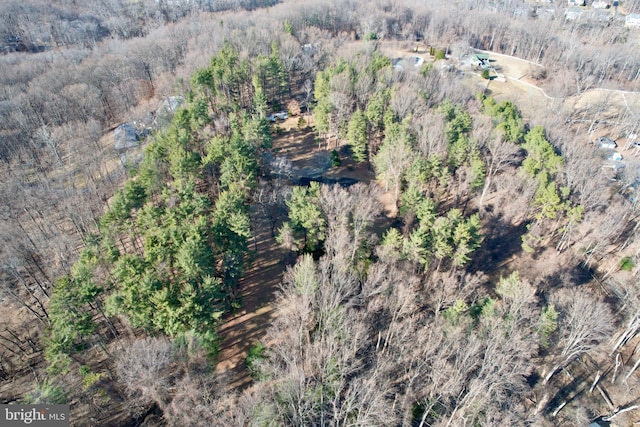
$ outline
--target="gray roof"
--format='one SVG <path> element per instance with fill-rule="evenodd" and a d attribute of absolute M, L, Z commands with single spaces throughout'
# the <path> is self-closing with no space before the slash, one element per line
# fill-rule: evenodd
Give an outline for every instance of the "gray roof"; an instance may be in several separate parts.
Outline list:
<path fill-rule="evenodd" d="M 122 150 L 139 146 L 139 139 L 137 134 L 137 130 L 133 124 L 129 123 L 124 123 L 116 128 L 114 132 L 114 138 L 115 142 L 114 147 L 117 150 Z"/>

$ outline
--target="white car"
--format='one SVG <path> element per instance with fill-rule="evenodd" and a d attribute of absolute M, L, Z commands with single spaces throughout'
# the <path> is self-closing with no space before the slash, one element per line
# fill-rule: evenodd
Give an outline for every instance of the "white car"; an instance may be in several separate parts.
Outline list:
<path fill-rule="evenodd" d="M 599 148 L 604 149 L 613 149 L 617 148 L 617 145 L 615 141 L 610 138 L 606 137 L 599 137 L 596 142 L 598 143 Z"/>
<path fill-rule="evenodd" d="M 279 120 L 284 120 L 288 119 L 288 114 L 285 110 L 285 112 L 272 113 L 272 114 L 268 116 L 268 120 L 272 122 L 275 122 Z"/>

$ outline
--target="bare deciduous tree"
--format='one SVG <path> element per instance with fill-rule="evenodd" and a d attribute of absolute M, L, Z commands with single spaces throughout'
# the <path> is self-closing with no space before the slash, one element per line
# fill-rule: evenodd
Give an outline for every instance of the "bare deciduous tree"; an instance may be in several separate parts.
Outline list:
<path fill-rule="evenodd" d="M 554 374 L 581 355 L 592 351 L 597 348 L 610 337 L 614 329 L 615 321 L 608 306 L 590 295 L 575 289 L 563 290 L 557 295 L 557 302 L 555 306 L 559 309 L 560 315 L 558 324 L 559 338 L 555 346 L 555 355 L 553 365 L 549 367 L 543 382 L 547 383 Z"/>
<path fill-rule="evenodd" d="M 175 370 L 171 343 L 166 338 L 145 338 L 137 340 L 126 346 L 118 357 L 116 363 L 116 369 L 119 378 L 131 395 L 139 394 L 146 401 L 154 401 L 163 409 L 170 401 L 169 388 L 173 381 Z"/>
<path fill-rule="evenodd" d="M 485 182 L 478 202 L 480 211 L 482 211 L 485 198 L 494 183 L 493 181 L 497 175 L 504 171 L 507 166 L 516 162 L 518 158 L 519 148 L 514 144 L 504 140 L 501 134 L 488 139 L 484 145 L 488 153 L 489 158 L 487 162 Z"/>

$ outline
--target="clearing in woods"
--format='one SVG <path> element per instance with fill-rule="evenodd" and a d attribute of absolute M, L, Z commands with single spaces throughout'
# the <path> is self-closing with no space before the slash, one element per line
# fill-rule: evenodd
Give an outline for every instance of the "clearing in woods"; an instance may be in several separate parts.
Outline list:
<path fill-rule="evenodd" d="M 251 214 L 254 227 L 254 238 L 250 242 L 250 248 L 255 255 L 248 270 L 240 281 L 241 309 L 229 316 L 219 330 L 219 334 L 222 338 L 216 371 L 219 375 L 223 376 L 229 390 L 241 390 L 250 384 L 251 380 L 245 362 L 249 349 L 263 338 L 275 312 L 274 301 L 286 267 L 287 251 L 280 248 L 272 235 L 270 222 L 259 214 L 257 207 L 253 205 Z M 318 171 L 318 165 L 324 157 L 328 157 L 329 151 L 336 148 L 332 142 L 328 149 L 324 139 L 319 145 L 311 126 L 312 116 L 305 116 L 308 125 L 301 129 L 297 127 L 298 117 L 292 117 L 276 124 L 281 130 L 273 140 L 273 152 L 275 156 L 282 156 L 289 160 L 298 171 Z M 356 164 L 345 155 L 341 156 L 342 165 L 324 170 L 321 175 L 313 178 L 333 182 L 340 178 L 366 183 L 375 179 L 375 175 L 366 163 Z M 380 198 L 386 213 L 390 214 L 393 209 L 389 206 L 390 194 L 385 194 Z"/>
<path fill-rule="evenodd" d="M 256 254 L 250 267 L 240 281 L 241 294 L 241 309 L 226 320 L 219 331 L 222 341 L 220 347 L 219 362 L 215 369 L 217 373 L 228 378 L 228 388 L 241 390 L 251 382 L 245 362 L 249 348 L 262 338 L 270 322 L 273 312 L 273 302 L 286 265 L 282 261 L 284 257 L 284 251 L 279 247 L 271 233 L 268 221 L 259 218 L 258 214 L 253 209 L 252 218 L 255 222 L 254 239 L 251 243 L 251 248 Z"/>

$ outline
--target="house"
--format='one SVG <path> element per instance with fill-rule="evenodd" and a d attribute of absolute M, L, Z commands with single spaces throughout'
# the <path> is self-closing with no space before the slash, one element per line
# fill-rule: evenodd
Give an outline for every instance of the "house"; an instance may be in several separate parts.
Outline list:
<path fill-rule="evenodd" d="M 471 61 L 471 65 L 473 66 L 486 68 L 484 67 L 488 66 L 489 60 L 489 54 L 483 53 L 477 53 L 472 56 Z"/>
<path fill-rule="evenodd" d="M 618 162 L 622 161 L 623 157 L 622 156 L 619 152 L 615 151 L 610 153 L 609 153 L 606 159 L 606 160 L 611 161 Z"/>
<path fill-rule="evenodd" d="M 593 21 L 603 22 L 607 22 L 610 21 L 611 17 L 611 13 L 606 9 L 592 9 L 590 17 Z"/>
<path fill-rule="evenodd" d="M 419 56 L 410 56 L 405 58 L 398 58 L 393 61 L 393 68 L 400 71 L 406 69 L 410 69 L 411 66 L 416 67 L 421 67 L 424 63 L 424 59 Z"/>
<path fill-rule="evenodd" d="M 613 149 L 617 148 L 617 143 L 613 140 L 611 138 L 605 137 L 599 137 L 596 141 L 600 149 Z"/>
<path fill-rule="evenodd" d="M 592 2 L 592 8 L 597 9 L 606 9 L 610 7 L 609 3 L 606 1 L 601 0 L 597 0 Z"/>
<path fill-rule="evenodd" d="M 568 5 L 571 6 L 585 6 L 585 0 L 568 0 Z"/>
<path fill-rule="evenodd" d="M 572 7 L 567 9 L 566 9 L 564 14 L 566 20 L 571 20 L 571 21 L 579 19 L 583 14 L 584 10 L 580 8 L 576 7 Z"/>
<path fill-rule="evenodd" d="M 423 65 L 424 61 L 425 60 L 421 57 L 417 56 L 412 56 L 407 59 L 411 62 L 409 63 L 413 63 L 414 67 L 419 67 Z"/>
<path fill-rule="evenodd" d="M 634 13 L 626 16 L 625 21 L 625 26 L 629 28 L 640 28 L 640 14 L 636 13 Z"/>
<path fill-rule="evenodd" d="M 125 150 L 131 148 L 137 147 L 139 144 L 139 139 L 136 127 L 131 123 L 127 122 L 120 125 L 115 129 L 113 134 L 115 143 L 113 147 L 117 150 Z"/>

